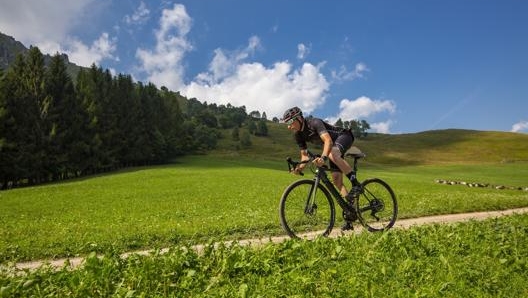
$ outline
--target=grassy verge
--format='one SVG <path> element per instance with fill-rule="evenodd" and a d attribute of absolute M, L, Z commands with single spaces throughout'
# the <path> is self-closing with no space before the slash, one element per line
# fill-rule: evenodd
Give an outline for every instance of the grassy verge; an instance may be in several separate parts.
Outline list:
<path fill-rule="evenodd" d="M 282 234 L 277 213 L 279 199 L 286 186 L 298 178 L 285 172 L 286 162 L 260 160 L 238 157 L 191 156 L 181 159 L 174 164 L 156 167 L 130 169 L 126 171 L 57 184 L 0 192 L 0 262 L 81 255 L 112 250 L 121 252 L 138 249 L 170 246 L 183 243 L 205 242 L 211 239 L 231 239 Z M 528 192 L 508 190 L 480 189 L 435 184 L 435 178 L 462 179 L 521 186 L 528 174 L 526 166 L 518 163 L 489 165 L 387 167 L 365 162 L 360 173 L 360 178 L 379 177 L 387 181 L 394 189 L 398 197 L 400 208 L 400 218 L 463 212 L 504 209 L 528 206 Z"/>
<path fill-rule="evenodd" d="M 81 268 L 73 269 L 66 267 L 57 272 L 45 267 L 26 275 L 10 276 L 0 274 L 1 297 L 34 296 L 97 297 L 101 296 L 134 297 L 154 296 L 165 297 L 526 297 L 528 293 L 526 286 L 528 279 L 528 215 L 516 215 L 479 222 L 471 222 L 452 225 L 436 225 L 413 228 L 409 230 L 394 230 L 381 234 L 364 233 L 355 237 L 342 237 L 336 240 L 323 238 L 315 241 L 288 241 L 256 248 L 244 247 L 238 245 L 214 247 L 208 244 L 201 255 L 184 246 L 175 247 L 168 254 L 135 255 L 123 260 L 116 254 L 109 253 L 100 260 L 92 254 Z"/>

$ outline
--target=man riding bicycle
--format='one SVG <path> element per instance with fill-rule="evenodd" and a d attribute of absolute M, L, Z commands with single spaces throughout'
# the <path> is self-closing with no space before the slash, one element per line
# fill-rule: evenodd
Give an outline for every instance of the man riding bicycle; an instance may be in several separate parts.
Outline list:
<path fill-rule="evenodd" d="M 310 117 L 304 118 L 301 110 L 297 107 L 293 107 L 285 111 L 282 119 L 294 133 L 295 140 L 300 149 L 301 161 L 308 161 L 310 158 L 307 151 L 307 142 L 324 145 L 321 156 L 313 161 L 316 165 L 320 167 L 329 159 L 332 172 L 332 179 L 336 187 L 340 192 L 342 196 L 346 197 L 349 201 L 353 200 L 353 196 L 349 194 L 343 183 L 343 174 L 352 181 L 354 173 L 353 169 L 343 157 L 346 152 L 352 145 L 354 141 L 354 136 L 350 130 L 337 127 L 330 124 L 318 118 Z M 353 228 L 351 222 L 355 219 L 354 215 L 345 216 L 345 223 L 341 230 L 348 230 Z M 304 168 L 307 163 L 300 163 L 292 172 L 298 175 Z"/>

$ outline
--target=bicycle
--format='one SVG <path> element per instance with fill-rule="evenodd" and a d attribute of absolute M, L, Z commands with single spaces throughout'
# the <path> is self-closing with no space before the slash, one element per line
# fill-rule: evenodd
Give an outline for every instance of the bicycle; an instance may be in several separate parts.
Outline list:
<path fill-rule="evenodd" d="M 349 202 L 346 197 L 342 197 L 332 182 L 328 179 L 327 172 L 331 170 L 325 165 L 317 167 L 312 162 L 317 156 L 308 151 L 310 159 L 306 161 L 296 162 L 289 158 L 287 160 L 290 172 L 302 163 L 311 163 L 311 168 L 315 175 L 313 179 L 302 179 L 294 182 L 286 188 L 280 200 L 279 213 L 280 221 L 283 228 L 291 238 L 302 238 L 317 235 L 328 236 L 334 227 L 336 210 L 334 200 L 342 209 L 345 220 L 353 221 L 356 215 L 361 225 L 371 232 L 388 230 L 393 226 L 397 218 L 398 208 L 396 197 L 390 186 L 380 178 L 371 178 L 360 182 L 356 177 L 358 169 L 358 160 L 366 156 L 364 153 L 347 153 L 344 157 L 354 159 L 353 165 L 352 194 L 353 202 Z"/>

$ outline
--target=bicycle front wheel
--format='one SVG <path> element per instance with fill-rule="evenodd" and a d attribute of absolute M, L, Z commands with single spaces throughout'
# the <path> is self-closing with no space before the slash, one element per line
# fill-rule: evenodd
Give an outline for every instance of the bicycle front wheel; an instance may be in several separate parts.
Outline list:
<path fill-rule="evenodd" d="M 393 191 L 387 183 L 382 180 L 377 178 L 374 178 L 363 181 L 362 186 L 363 190 L 356 200 L 356 207 L 358 218 L 364 227 L 366 227 L 370 232 L 381 231 L 389 229 L 393 226 L 397 218 L 398 208 L 396 197 Z"/>
<path fill-rule="evenodd" d="M 335 208 L 334 203 L 330 194 L 326 188 L 319 184 L 315 188 L 315 181 L 311 180 L 299 180 L 290 185 L 284 192 L 281 198 L 279 209 L 279 215 L 282 226 L 289 236 L 293 238 L 310 238 L 321 235 L 326 237 L 332 229 L 335 221 Z"/>

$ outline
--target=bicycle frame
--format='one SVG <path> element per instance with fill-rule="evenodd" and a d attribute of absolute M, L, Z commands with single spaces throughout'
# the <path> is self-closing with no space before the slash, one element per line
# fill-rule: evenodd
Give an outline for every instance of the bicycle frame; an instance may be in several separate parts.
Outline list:
<path fill-rule="evenodd" d="M 314 182 L 313 188 L 310 192 L 309 204 L 307 204 L 307 207 L 312 205 L 318 185 L 322 182 L 325 187 L 327 188 L 338 204 L 343 210 L 351 210 L 355 208 L 344 200 L 334 185 L 327 176 L 326 171 L 323 167 L 318 167 L 316 171 L 314 179 L 315 183 Z"/>
<path fill-rule="evenodd" d="M 326 173 L 327 170 L 330 170 L 325 166 L 318 167 L 315 171 L 314 184 L 308 195 L 306 204 L 305 209 L 305 213 L 309 214 L 313 213 L 313 207 L 318 185 L 322 182 L 325 187 L 327 188 L 338 204 L 343 210 L 352 211 L 354 210 L 354 207 L 345 200 L 343 198 L 332 182 L 331 182 Z M 357 158 L 354 158 L 353 171 L 353 176 L 352 183 L 353 187 L 361 185 L 360 184 L 356 177 L 357 165 Z M 293 162 L 291 158 L 288 158 L 287 160 L 290 171 L 295 168 L 300 163 Z M 302 163 L 307 163 L 313 160 L 317 156 L 308 151 L 308 155 L 310 156 L 310 160 Z"/>

